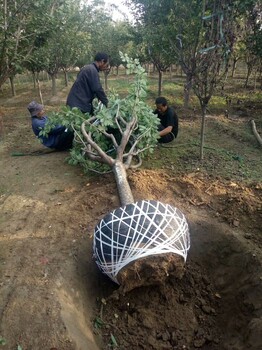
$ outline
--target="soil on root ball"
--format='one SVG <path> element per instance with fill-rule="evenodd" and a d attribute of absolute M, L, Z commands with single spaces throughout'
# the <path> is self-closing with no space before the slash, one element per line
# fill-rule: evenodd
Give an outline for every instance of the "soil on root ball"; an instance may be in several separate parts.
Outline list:
<path fill-rule="evenodd" d="M 120 285 L 119 292 L 124 294 L 136 288 L 141 287 L 156 285 L 161 285 L 165 284 L 166 280 L 172 278 L 182 278 L 184 271 L 184 260 L 181 256 L 171 253 L 166 254 L 155 255 L 144 257 L 132 262 L 119 271 L 117 278 Z"/>

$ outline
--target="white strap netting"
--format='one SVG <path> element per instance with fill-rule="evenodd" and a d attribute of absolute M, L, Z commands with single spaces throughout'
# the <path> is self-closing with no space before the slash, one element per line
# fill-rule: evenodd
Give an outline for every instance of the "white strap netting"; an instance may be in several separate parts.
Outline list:
<path fill-rule="evenodd" d="M 183 213 L 178 209 L 168 204 L 164 204 L 160 202 L 152 200 L 142 200 L 116 209 L 108 214 L 99 222 L 95 228 L 93 246 L 95 260 L 101 271 L 110 277 L 114 282 L 118 283 L 117 278 L 118 272 L 125 266 L 131 262 L 146 256 L 157 255 L 167 253 L 174 253 L 183 257 L 185 262 L 187 257 L 187 253 L 190 247 L 190 241 L 188 223 Z"/>

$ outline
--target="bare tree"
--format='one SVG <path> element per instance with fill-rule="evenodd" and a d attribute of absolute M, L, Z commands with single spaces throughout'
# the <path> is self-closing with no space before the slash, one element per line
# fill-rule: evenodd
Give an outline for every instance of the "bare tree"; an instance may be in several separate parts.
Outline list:
<path fill-rule="evenodd" d="M 205 125 L 207 107 L 216 87 L 228 71 L 228 64 L 231 51 L 233 45 L 234 37 L 232 33 L 232 23 L 230 20 L 230 14 L 225 9 L 225 4 L 223 0 L 214 0 L 211 4 L 203 2 L 203 10 L 201 35 L 203 39 L 199 43 L 198 50 L 196 54 L 196 67 L 193 76 L 193 88 L 195 93 L 199 100 L 202 112 L 201 136 L 200 153 L 200 159 L 202 160 L 204 156 L 204 147 Z M 212 15 L 206 15 L 206 13 L 210 13 L 212 9 Z"/>

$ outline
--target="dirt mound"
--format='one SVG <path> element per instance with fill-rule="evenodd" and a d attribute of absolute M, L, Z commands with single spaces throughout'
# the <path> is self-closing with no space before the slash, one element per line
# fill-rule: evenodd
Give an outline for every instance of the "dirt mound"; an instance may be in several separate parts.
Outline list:
<path fill-rule="evenodd" d="M 134 187 L 135 197 L 141 199 L 144 195 L 149 199 L 153 199 L 176 203 L 182 208 L 187 209 L 189 205 L 196 207 L 205 208 L 213 213 L 217 218 L 230 224 L 231 226 L 238 227 L 250 233 L 256 242 L 261 245 L 261 237 L 256 237 L 250 231 L 254 230 L 260 232 L 262 219 L 262 185 L 257 183 L 246 185 L 224 180 L 218 177 L 209 176 L 199 172 L 194 172 L 174 177 L 167 172 L 161 171 L 152 171 L 140 170 L 133 173 L 129 176 L 129 181 Z"/>

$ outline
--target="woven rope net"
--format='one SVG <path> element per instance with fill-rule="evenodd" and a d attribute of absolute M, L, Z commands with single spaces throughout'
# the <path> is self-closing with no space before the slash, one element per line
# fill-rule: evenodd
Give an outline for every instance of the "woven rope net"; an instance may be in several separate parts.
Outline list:
<path fill-rule="evenodd" d="M 117 276 L 121 269 L 135 260 L 149 256 L 169 253 L 173 253 L 179 255 L 186 261 L 188 251 L 190 247 L 190 240 L 187 220 L 182 212 L 173 206 L 152 200 L 142 200 L 119 208 L 109 213 L 99 222 L 95 228 L 93 246 L 94 258 L 100 270 L 111 278 L 114 282 L 118 283 Z"/>

